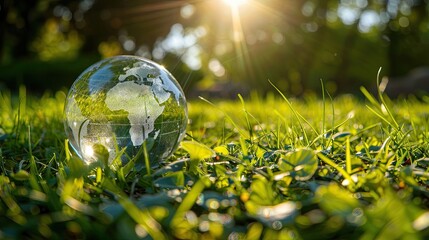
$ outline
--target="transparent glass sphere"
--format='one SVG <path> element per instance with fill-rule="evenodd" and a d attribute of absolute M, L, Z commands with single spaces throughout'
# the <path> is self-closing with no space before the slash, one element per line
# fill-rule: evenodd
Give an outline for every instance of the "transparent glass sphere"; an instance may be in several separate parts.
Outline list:
<path fill-rule="evenodd" d="M 120 159 L 123 164 L 135 158 L 143 164 L 144 156 L 148 156 L 151 164 L 155 165 L 171 156 L 184 136 L 188 117 L 186 101 L 184 94 L 179 84 L 165 68 L 152 61 L 143 58 L 132 56 L 118 56 L 102 60 L 89 67 L 79 76 L 70 89 L 65 103 L 64 120 L 65 129 L 70 145 L 79 156 L 87 163 L 91 163 L 100 159 L 100 152 L 110 163 L 115 159 Z"/>

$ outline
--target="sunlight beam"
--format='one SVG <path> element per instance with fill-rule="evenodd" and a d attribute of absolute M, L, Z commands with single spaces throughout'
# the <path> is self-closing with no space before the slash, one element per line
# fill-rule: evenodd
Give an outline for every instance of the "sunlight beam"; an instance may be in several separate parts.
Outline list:
<path fill-rule="evenodd" d="M 240 16 L 240 11 L 238 3 L 244 4 L 248 0 L 223 0 L 229 2 L 234 2 L 235 6 L 230 3 L 231 9 L 232 21 L 233 39 L 236 56 L 238 59 L 238 65 L 240 70 L 245 74 L 253 74 L 246 71 L 251 71 L 250 64 L 250 56 L 249 56 L 243 29 Z"/>
<path fill-rule="evenodd" d="M 232 8 L 237 8 L 246 3 L 247 2 L 249 1 L 247 0 L 223 0 L 224 2 Z"/>

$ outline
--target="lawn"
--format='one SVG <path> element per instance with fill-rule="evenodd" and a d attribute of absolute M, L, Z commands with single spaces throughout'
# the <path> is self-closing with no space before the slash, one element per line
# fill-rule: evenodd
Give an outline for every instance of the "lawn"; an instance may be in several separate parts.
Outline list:
<path fill-rule="evenodd" d="M 7 239 L 198 239 L 403 239 L 424 239 L 429 237 L 429 98 L 398 100 L 392 101 L 386 98 L 373 97 L 366 92 L 359 97 L 344 95 L 332 97 L 327 94 L 319 98 L 307 96 L 301 99 L 294 99 L 275 91 L 263 98 L 253 95 L 247 99 L 224 100 L 198 99 L 188 102 L 189 116 L 187 135 L 176 152 L 168 161 L 153 169 L 139 168 L 131 162 L 123 166 L 95 165 L 87 166 L 69 150 L 62 123 L 65 92 L 46 94 L 39 97 L 27 95 L 24 86 L 16 96 L 6 92 L 0 92 L 0 239 Z"/>

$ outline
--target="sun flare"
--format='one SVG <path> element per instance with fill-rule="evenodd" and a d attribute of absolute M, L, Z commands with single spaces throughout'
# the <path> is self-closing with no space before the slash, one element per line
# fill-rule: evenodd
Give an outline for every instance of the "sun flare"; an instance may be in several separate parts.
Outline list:
<path fill-rule="evenodd" d="M 223 0 L 224 2 L 232 8 L 236 8 L 239 7 L 249 1 L 247 0 Z"/>

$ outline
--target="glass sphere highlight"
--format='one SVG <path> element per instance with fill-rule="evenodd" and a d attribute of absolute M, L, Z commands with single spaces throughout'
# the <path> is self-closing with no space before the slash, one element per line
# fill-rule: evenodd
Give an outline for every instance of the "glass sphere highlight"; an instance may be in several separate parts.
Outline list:
<path fill-rule="evenodd" d="M 185 96 L 180 86 L 173 76 L 163 67 L 149 60 L 134 56 L 118 56 L 102 60 L 87 68 L 76 80 L 69 91 L 65 102 L 64 121 L 65 129 L 70 145 L 79 157 L 89 164 L 100 159 L 100 151 L 110 164 L 114 159 L 118 159 L 124 164 L 134 158 L 140 163 L 144 163 L 144 156 L 148 156 L 152 166 L 157 165 L 173 154 L 185 134 L 188 116 Z"/>

